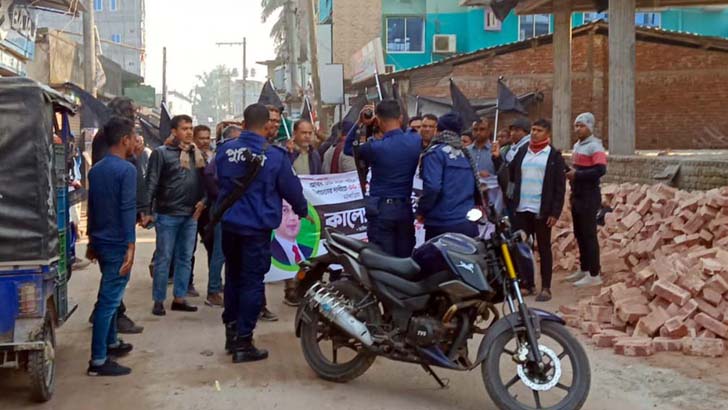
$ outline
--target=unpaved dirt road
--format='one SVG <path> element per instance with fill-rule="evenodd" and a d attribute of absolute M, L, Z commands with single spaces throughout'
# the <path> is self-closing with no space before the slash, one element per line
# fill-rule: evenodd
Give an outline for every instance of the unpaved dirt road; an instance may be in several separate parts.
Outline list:
<path fill-rule="evenodd" d="M 117 410 L 171 409 L 180 410 L 245 409 L 335 409 L 339 410 L 414 409 L 482 410 L 495 408 L 486 395 L 479 370 L 463 373 L 437 370 L 440 375 L 450 380 L 450 388 L 442 390 L 419 366 L 391 362 L 381 359 L 362 377 L 348 384 L 333 384 L 317 379 L 304 360 L 293 332 L 293 309 L 282 305 L 282 286 L 270 285 L 267 291 L 270 307 L 282 317 L 278 323 L 261 323 L 256 334 L 257 343 L 272 353 L 267 361 L 252 364 L 234 365 L 223 350 L 224 334 L 220 319 L 221 310 L 206 307 L 199 298 L 200 311 L 192 315 L 168 311 L 163 319 L 151 315 L 151 281 L 147 268 L 154 245 L 150 232 L 140 232 L 135 268 L 125 300 L 131 316 L 145 326 L 144 334 L 126 336 L 125 340 L 135 345 L 135 351 L 120 362 L 133 368 L 133 375 L 121 378 L 90 378 L 85 375 L 89 355 L 91 326 L 86 322 L 96 297 L 99 273 L 96 265 L 74 273 L 70 286 L 71 299 L 79 305 L 78 311 L 58 333 L 56 394 L 52 401 L 41 405 L 29 402 L 26 376 L 20 372 L 0 371 L 0 409 Z M 587 344 L 592 370 L 592 390 L 584 409 L 599 410 L 713 410 L 728 409 L 728 359 L 691 358 L 677 354 L 661 354 L 645 360 L 615 356 L 608 350 L 598 350 Z M 553 309 L 586 293 L 576 293 L 557 282 L 555 286 L 555 301 L 542 307 Z M 202 249 L 197 256 L 197 288 L 204 291 L 206 283 L 205 255 Z"/>

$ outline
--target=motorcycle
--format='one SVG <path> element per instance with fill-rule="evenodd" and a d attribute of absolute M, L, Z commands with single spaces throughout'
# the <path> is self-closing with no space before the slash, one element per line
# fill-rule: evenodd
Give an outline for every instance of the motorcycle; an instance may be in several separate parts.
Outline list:
<path fill-rule="evenodd" d="M 397 361 L 418 364 L 444 388 L 446 384 L 431 367 L 469 372 L 479 366 L 488 396 L 501 409 L 580 409 L 586 401 L 590 387 L 590 365 L 584 349 L 565 327 L 563 319 L 547 311 L 528 307 L 520 290 L 518 272 L 535 269 L 534 255 L 523 231 L 512 232 L 508 218 L 490 218 L 496 225 L 495 233 L 487 240 L 482 236 L 474 239 L 458 234 L 447 234 L 434 238 L 414 251 L 412 258 L 403 259 L 390 257 L 373 244 L 353 239 L 331 230 L 325 231 L 325 246 L 328 252 L 304 265 L 297 277 L 302 302 L 297 312 L 295 324 L 305 360 L 320 378 L 334 382 L 348 382 L 364 374 L 378 356 Z M 471 341 L 477 335 L 483 335 L 476 355 L 471 355 Z M 473 210 L 467 217 L 472 221 L 484 221 L 481 210 Z"/>

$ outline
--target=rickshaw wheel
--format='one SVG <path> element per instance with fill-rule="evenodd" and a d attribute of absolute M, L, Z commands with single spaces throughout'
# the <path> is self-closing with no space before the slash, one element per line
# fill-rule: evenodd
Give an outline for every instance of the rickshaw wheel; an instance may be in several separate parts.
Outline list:
<path fill-rule="evenodd" d="M 45 342 L 45 347 L 43 350 L 33 351 L 29 353 L 28 362 L 28 369 L 31 381 L 31 395 L 33 400 L 39 402 L 45 402 L 51 399 L 54 391 L 55 383 L 55 347 L 56 343 L 55 338 L 54 324 L 50 312 L 47 312 L 44 322 L 41 340 Z"/>

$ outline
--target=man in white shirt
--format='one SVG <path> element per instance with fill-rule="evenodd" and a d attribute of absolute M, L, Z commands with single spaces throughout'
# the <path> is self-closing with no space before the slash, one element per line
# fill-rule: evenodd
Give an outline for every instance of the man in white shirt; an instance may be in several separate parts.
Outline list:
<path fill-rule="evenodd" d="M 551 122 L 542 118 L 532 125 L 530 142 L 518 150 L 509 166 L 510 180 L 511 181 L 508 196 L 515 212 L 514 228 L 525 232 L 531 236 L 535 236 L 540 257 L 540 272 L 542 280 L 542 290 L 535 300 L 541 302 L 551 300 L 550 290 L 553 265 L 553 258 L 551 248 L 551 230 L 558 220 L 564 205 L 566 176 L 566 167 L 561 153 L 550 144 L 551 134 Z M 535 279 L 526 273 L 523 282 L 526 295 L 535 293 Z"/>

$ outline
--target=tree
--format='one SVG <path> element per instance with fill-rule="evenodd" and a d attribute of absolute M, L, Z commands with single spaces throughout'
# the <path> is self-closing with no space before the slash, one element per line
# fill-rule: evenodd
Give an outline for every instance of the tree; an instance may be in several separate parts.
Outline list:
<path fill-rule="evenodd" d="M 193 101 L 193 114 L 197 119 L 199 123 L 213 127 L 220 121 L 231 119 L 234 114 L 233 110 L 232 89 L 234 82 L 234 78 L 238 76 L 237 70 L 221 65 L 209 72 L 197 76 L 198 84 L 191 93 L 191 97 Z"/>
<path fill-rule="evenodd" d="M 276 12 L 280 12 L 277 16 L 270 33 L 271 38 L 274 39 L 275 51 L 278 58 L 282 58 L 285 54 L 285 46 L 287 34 L 285 14 L 283 10 L 288 0 L 261 0 L 262 11 L 261 16 L 263 23 L 267 22 Z"/>

